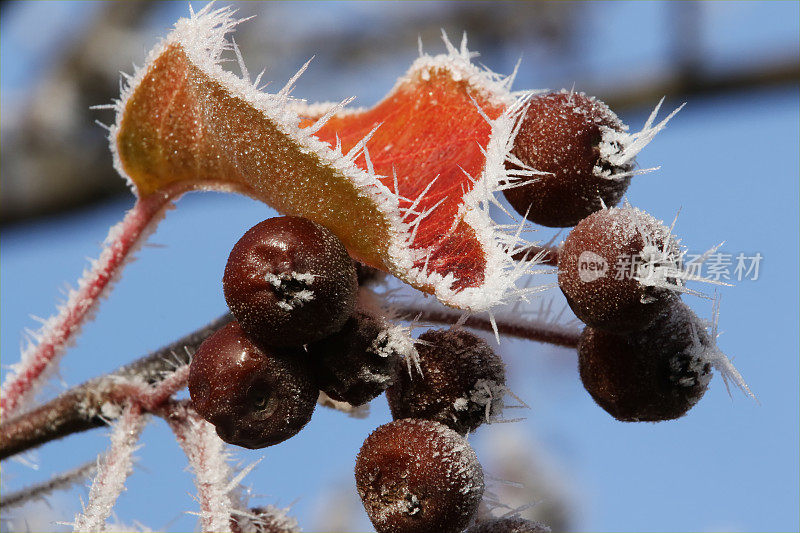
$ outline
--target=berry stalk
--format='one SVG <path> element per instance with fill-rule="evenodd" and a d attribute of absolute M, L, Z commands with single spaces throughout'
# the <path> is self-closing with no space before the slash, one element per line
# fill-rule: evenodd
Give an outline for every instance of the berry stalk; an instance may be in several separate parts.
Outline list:
<path fill-rule="evenodd" d="M 165 419 L 173 431 L 178 443 L 186 455 L 190 466 L 195 475 L 195 484 L 198 490 L 197 498 L 200 505 L 200 519 L 203 532 L 231 532 L 231 518 L 236 510 L 231 492 L 238 485 L 239 477 L 233 479 L 233 472 L 229 464 L 223 441 L 218 438 L 212 425 L 201 418 L 188 402 L 177 402 L 167 406 Z"/>
<path fill-rule="evenodd" d="M 89 492 L 89 501 L 82 513 L 76 516 L 73 526 L 75 531 L 101 531 L 105 529 L 105 522 L 111 514 L 114 505 L 119 496 L 125 489 L 125 481 L 132 471 L 133 467 L 133 454 L 146 421 L 138 405 L 132 404 L 126 407 L 122 415 L 115 424 L 111 437 L 111 446 L 98 462 L 97 472 Z"/>

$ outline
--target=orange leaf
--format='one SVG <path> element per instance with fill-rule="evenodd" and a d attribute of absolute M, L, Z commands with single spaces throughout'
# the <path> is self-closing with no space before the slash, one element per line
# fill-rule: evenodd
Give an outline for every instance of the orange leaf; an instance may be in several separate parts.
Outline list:
<path fill-rule="evenodd" d="M 488 210 L 497 189 L 530 174 L 523 170 L 509 176 L 504 166 L 526 98 L 509 93 L 510 81 L 472 64 L 465 42 L 458 51 L 445 39 L 449 54 L 434 57 L 422 55 L 384 100 L 370 110 L 348 112 L 330 104 L 308 105 L 289 96 L 294 79 L 278 94 L 261 93 L 248 81 L 220 68 L 221 53 L 233 47 L 224 37 L 236 24 L 229 9 L 206 9 L 179 21 L 169 37 L 154 51 L 123 93 L 111 137 L 117 168 L 132 183 L 140 199 L 153 195 L 176 196 L 191 190 L 213 189 L 239 192 L 260 200 L 282 213 L 304 216 L 327 226 L 338 235 L 355 258 L 392 273 L 450 306 L 483 311 L 505 300 L 528 265 L 517 265 L 510 256 L 523 241 L 503 234 L 490 219 Z"/>

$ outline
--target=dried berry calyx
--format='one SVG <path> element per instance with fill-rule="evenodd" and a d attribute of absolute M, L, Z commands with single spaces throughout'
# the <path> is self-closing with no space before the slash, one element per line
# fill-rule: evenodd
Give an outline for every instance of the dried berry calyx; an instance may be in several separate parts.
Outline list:
<path fill-rule="evenodd" d="M 349 403 L 355 406 L 361 405 L 378 396 L 395 381 L 401 359 L 394 336 L 394 327 L 383 319 L 363 311 L 356 311 L 338 332 L 322 340 L 307 346 L 311 370 L 321 390 L 335 400 Z"/>
<path fill-rule="evenodd" d="M 645 212 L 634 207 L 604 209 L 594 213 L 583 220 L 570 232 L 559 253 L 559 285 L 574 313 L 587 325 L 617 333 L 644 329 L 661 313 L 679 297 L 670 287 L 680 290 L 680 280 L 664 278 L 664 272 L 677 272 L 680 268 L 680 249 L 669 228 Z"/>
<path fill-rule="evenodd" d="M 357 281 L 353 262 L 337 237 L 323 226 L 304 218 L 287 216 L 265 220 L 249 230 L 234 246 L 227 263 L 223 279 L 225 298 L 232 312 L 247 333 L 261 343 L 272 346 L 298 346 L 321 339 L 338 331 L 353 312 L 356 303 Z"/>
<path fill-rule="evenodd" d="M 540 522 L 531 521 L 518 517 L 511 517 L 507 518 L 497 518 L 482 522 L 467 529 L 464 533 L 550 533 L 551 529 Z"/>
<path fill-rule="evenodd" d="M 502 361 L 483 339 L 463 329 L 431 330 L 419 336 L 420 342 L 417 347 L 421 374 L 413 370 L 399 373 L 396 383 L 386 391 L 393 418 L 421 418 L 440 422 L 463 434 L 472 431 L 486 421 L 498 416 L 502 410 L 505 391 L 505 368 Z"/>
<path fill-rule="evenodd" d="M 620 136 L 627 128 L 603 102 L 584 94 L 563 90 L 562 92 L 533 96 L 514 142 L 512 154 L 527 167 L 544 173 L 522 186 L 507 189 L 504 194 L 514 208 L 533 222 L 546 226 L 565 227 L 574 225 L 589 214 L 606 206 L 616 206 L 628 187 L 633 166 L 632 158 L 618 157 L 625 148 L 620 145 Z M 520 168 L 512 163 L 506 163 L 508 168 Z"/>
<path fill-rule="evenodd" d="M 294 355 L 287 356 L 258 346 L 245 334 L 237 322 L 232 322 L 207 339 L 199 348 L 192 359 L 188 384 L 192 401 L 198 413 L 215 426 L 218 434 L 224 441 L 247 448 L 261 448 L 282 442 L 299 432 L 309 421 L 315 408 L 318 392 L 301 357 Z"/>
<path fill-rule="evenodd" d="M 376 429 L 365 441 L 357 457 L 355 472 L 357 488 L 367 513 L 378 533 L 458 533 L 467 525 L 476 511 L 484 490 L 483 472 L 473 449 L 460 435 L 442 424 L 425 420 L 405 419 L 391 422 Z"/>
<path fill-rule="evenodd" d="M 681 301 L 676 301 L 645 330 L 625 335 L 619 335 L 590 327 L 586 327 L 581 337 L 578 350 L 580 376 L 585 388 L 599 405 L 615 418 L 622 421 L 661 421 L 679 418 L 698 402 L 705 392 L 711 377 L 711 356 L 714 350 L 713 343 L 700 319 Z"/>

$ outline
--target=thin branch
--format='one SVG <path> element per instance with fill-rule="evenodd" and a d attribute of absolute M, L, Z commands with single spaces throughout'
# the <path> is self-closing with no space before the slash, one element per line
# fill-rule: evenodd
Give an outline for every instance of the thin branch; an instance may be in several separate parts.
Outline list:
<path fill-rule="evenodd" d="M 93 379 L 66 392 L 37 408 L 0 424 L 0 460 L 50 441 L 75 433 L 105 425 L 104 417 L 110 416 L 103 408 L 115 404 L 120 398 L 119 379 L 138 377 L 146 383 L 155 384 L 169 377 L 175 369 L 188 363 L 191 355 L 208 336 L 231 321 L 232 317 L 227 313 L 206 326 L 151 354 L 119 369 L 112 373 Z M 145 410 L 153 407 L 145 405 Z"/>
<path fill-rule="evenodd" d="M 3 416 L 14 416 L 30 401 L 45 378 L 52 373 L 69 343 L 79 331 L 84 322 L 90 318 L 103 296 L 118 276 L 122 268 L 136 250 L 141 245 L 163 215 L 170 204 L 170 198 L 165 195 L 150 195 L 136 202 L 133 208 L 128 211 L 122 221 L 110 229 L 99 258 L 91 262 L 91 267 L 85 270 L 76 288 L 70 291 L 66 302 L 59 306 L 57 314 L 47 319 L 39 330 L 31 335 L 34 341 L 23 350 L 21 360 L 12 366 L 12 370 L 4 380 L 0 397 L 0 411 Z"/>
<path fill-rule="evenodd" d="M 603 90 L 588 90 L 599 97 L 614 110 L 647 108 L 666 94 L 677 101 L 709 97 L 719 98 L 730 93 L 751 91 L 783 86 L 787 87 L 796 86 L 800 75 L 800 67 L 794 57 L 756 65 L 721 73 L 695 73 L 688 77 L 683 69 L 677 69 L 663 77 L 645 82 L 639 85 L 627 88 L 616 87 Z"/>
<path fill-rule="evenodd" d="M 5 495 L 0 502 L 0 510 L 5 511 L 13 507 L 24 505 L 33 500 L 42 498 L 58 490 L 64 490 L 76 483 L 82 482 L 96 471 L 97 465 L 95 459 L 78 467 L 54 476 L 48 480 Z"/>
<path fill-rule="evenodd" d="M 570 348 L 577 348 L 581 332 L 579 329 L 560 325 L 555 323 L 543 321 L 536 322 L 523 320 L 518 315 L 513 321 L 501 316 L 495 316 L 495 323 L 499 334 Z M 455 324 L 463 315 L 463 311 L 453 310 L 448 308 L 436 309 L 415 306 L 406 304 L 395 304 L 392 309 L 400 316 L 416 317 L 414 321 L 445 324 Z M 482 316 L 470 316 L 462 322 L 463 326 L 484 331 L 494 332 L 494 328 L 490 319 Z"/>
<path fill-rule="evenodd" d="M 93 379 L 66 392 L 42 406 L 0 424 L 0 460 L 59 438 L 105 425 L 109 414 L 103 411 L 133 397 L 146 411 L 152 412 L 176 390 L 174 386 L 143 394 L 125 385 L 121 386 L 120 380 L 136 378 L 150 384 L 158 383 L 173 375 L 177 368 L 188 363 L 191 355 L 208 336 L 232 320 L 231 314 L 225 314 L 210 324 L 149 355 L 121 368 L 113 373 Z M 511 320 L 498 316 L 496 320 L 497 330 L 500 334 L 571 348 L 577 348 L 580 331 L 553 323 Z M 459 311 L 445 309 L 427 309 L 408 304 L 397 303 L 394 307 L 399 315 L 418 316 L 420 321 L 447 324 L 455 324 L 463 314 Z M 487 331 L 494 331 L 490 319 L 472 315 L 462 324 L 467 327 Z M 173 385 L 182 387 L 185 380 L 184 376 Z"/>

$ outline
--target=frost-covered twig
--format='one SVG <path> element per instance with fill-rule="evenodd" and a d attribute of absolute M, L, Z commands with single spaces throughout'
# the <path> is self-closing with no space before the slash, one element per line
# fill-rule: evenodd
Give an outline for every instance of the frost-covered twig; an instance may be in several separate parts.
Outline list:
<path fill-rule="evenodd" d="M 110 374 L 91 380 L 64 393 L 53 400 L 25 414 L 0 423 L 0 460 L 58 438 L 105 425 L 103 409 L 133 398 L 148 412 L 168 399 L 170 395 L 183 386 L 185 375 L 172 375 L 176 369 L 189 362 L 190 356 L 208 336 L 232 320 L 231 314 L 225 314 L 213 322 L 173 343 Z M 499 333 L 535 341 L 573 348 L 577 347 L 580 329 L 546 321 L 518 320 L 510 321 L 499 315 L 495 321 Z M 448 324 L 454 324 L 463 318 L 463 312 L 442 307 L 434 309 L 399 303 L 393 306 L 394 314 L 413 317 L 419 316 L 418 321 Z M 479 316 L 469 316 L 462 322 L 464 326 L 486 331 L 493 331 L 491 319 Z M 170 376 L 173 384 L 146 392 L 140 387 L 145 383 L 157 383 Z M 126 380 L 123 387 L 119 386 L 121 378 Z M 323 398 L 322 405 L 331 406 Z"/>
<path fill-rule="evenodd" d="M 98 470 L 91 487 L 89 497 L 89 502 L 82 514 L 77 516 L 73 525 L 74 531 L 102 531 L 105 527 L 105 521 L 110 515 L 114 504 L 124 488 L 125 481 L 132 470 L 133 453 L 137 447 L 136 444 L 146 421 L 138 404 L 129 404 L 124 410 L 119 420 L 115 423 L 111 438 L 111 446 L 98 462 Z"/>
<path fill-rule="evenodd" d="M 129 380 L 134 378 L 139 385 L 157 383 L 168 379 L 164 387 L 157 387 L 150 391 L 151 396 L 141 396 L 140 400 L 145 410 L 150 410 L 174 393 L 176 380 L 180 381 L 181 376 L 175 376 L 174 370 L 189 362 L 190 356 L 205 339 L 218 329 L 230 322 L 231 316 L 227 313 L 209 324 L 157 351 L 117 370 L 110 374 L 96 378 L 67 391 L 51 401 L 25 414 L 9 419 L 5 417 L 0 427 L 0 460 L 50 441 L 75 433 L 102 426 L 106 423 L 103 417 L 110 418 L 104 408 L 126 399 L 126 391 L 119 388 L 119 379 Z M 130 393 L 137 392 L 131 388 Z"/>
<path fill-rule="evenodd" d="M 188 402 L 176 402 L 170 405 L 165 417 L 187 457 L 195 476 L 195 484 L 198 490 L 198 497 L 202 530 L 206 532 L 231 531 L 231 519 L 235 512 L 230 492 L 238 485 L 238 480 L 232 480 L 232 473 L 223 441 L 217 436 L 214 426 L 202 419 Z"/>
<path fill-rule="evenodd" d="M 10 508 L 26 504 L 33 500 L 44 497 L 55 491 L 67 489 L 74 484 L 83 481 L 95 472 L 97 467 L 96 461 L 90 461 L 80 466 L 65 472 L 56 475 L 48 480 L 2 496 L 0 503 L 0 510 L 6 511 Z"/>
<path fill-rule="evenodd" d="M 46 320 L 39 331 L 31 334 L 32 340 L 23 352 L 20 362 L 12 366 L 12 371 L 5 379 L 0 396 L 0 411 L 4 417 L 11 416 L 30 400 L 45 377 L 51 373 L 56 363 L 73 337 L 92 314 L 103 295 L 134 251 L 141 245 L 151 229 L 163 214 L 169 203 L 167 196 L 153 195 L 144 199 L 140 199 L 119 224 L 111 228 L 100 255 L 83 274 L 76 289 L 71 290 L 65 303 L 59 307 L 59 313 Z"/>
<path fill-rule="evenodd" d="M 579 328 L 559 325 L 550 321 L 543 321 L 525 320 L 518 317 L 517 320 L 508 320 L 502 316 L 495 317 L 494 324 L 492 318 L 474 315 L 466 316 L 463 311 L 444 308 L 418 307 L 410 304 L 398 303 L 391 308 L 396 314 L 411 317 L 416 317 L 414 321 L 447 324 L 454 324 L 458 323 L 462 326 L 516 337 L 571 348 L 577 347 L 581 332 Z"/>
<path fill-rule="evenodd" d="M 155 412 L 170 399 L 173 394 L 187 386 L 190 368 L 188 363 L 184 363 L 171 372 L 158 384 L 150 385 L 137 376 L 132 379 L 120 378 L 115 379 L 116 387 L 110 399 L 114 400 L 120 395 L 130 401 L 140 405 L 144 410 Z"/>

